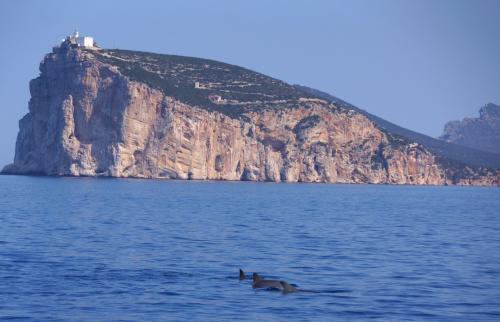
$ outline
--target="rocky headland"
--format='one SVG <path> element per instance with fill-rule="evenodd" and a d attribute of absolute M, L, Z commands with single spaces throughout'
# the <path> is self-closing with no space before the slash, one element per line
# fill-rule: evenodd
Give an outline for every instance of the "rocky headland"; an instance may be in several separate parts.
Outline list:
<path fill-rule="evenodd" d="M 14 163 L 5 167 L 2 172 L 12 174 L 35 174 L 65 176 L 98 176 L 152 178 L 270 181 L 279 182 L 330 182 L 335 183 L 500 185 L 500 155 L 469 149 L 437 140 L 399 127 L 319 91 L 287 83 L 241 67 L 204 59 L 120 50 L 86 49 L 62 44 L 46 55 L 40 66 L 40 75 L 30 82 L 29 112 L 20 120 Z"/>
<path fill-rule="evenodd" d="M 470 147 L 495 153 L 500 153 L 500 106 L 490 103 L 479 109 L 479 118 L 465 118 L 461 121 L 451 121 L 445 124 L 443 135 L 440 138 L 448 142 Z"/>

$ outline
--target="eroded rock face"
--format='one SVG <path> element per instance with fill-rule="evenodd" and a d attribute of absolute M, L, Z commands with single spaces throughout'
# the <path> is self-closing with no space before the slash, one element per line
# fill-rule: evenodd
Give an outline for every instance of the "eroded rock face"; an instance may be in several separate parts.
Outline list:
<path fill-rule="evenodd" d="M 461 121 L 451 121 L 446 123 L 443 134 L 440 138 L 448 142 L 462 145 L 482 150 L 496 153 L 500 153 L 500 106 L 490 103 L 481 108 L 479 112 L 479 118 L 465 118 Z"/>
<path fill-rule="evenodd" d="M 28 113 L 20 122 L 14 163 L 3 170 L 8 173 L 83 176 L 232 180 L 292 182 L 386 183 L 395 184 L 468 184 L 499 185 L 498 172 L 488 171 L 479 174 L 473 168 L 469 174 L 446 168 L 422 145 L 395 139 L 375 126 L 370 120 L 355 111 L 343 109 L 321 100 L 301 100 L 297 107 L 245 111 L 240 117 L 231 117 L 222 113 L 183 102 L 143 83 L 131 80 L 120 72 L 119 68 L 96 59 L 96 53 L 77 49 L 59 49 L 46 56 L 40 67 L 41 75 L 30 83 L 31 98 Z"/>

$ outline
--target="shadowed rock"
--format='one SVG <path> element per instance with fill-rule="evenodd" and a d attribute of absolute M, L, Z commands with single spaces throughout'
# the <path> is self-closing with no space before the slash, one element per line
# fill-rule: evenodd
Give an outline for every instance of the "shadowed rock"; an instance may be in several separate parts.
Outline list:
<path fill-rule="evenodd" d="M 446 123 L 443 134 L 440 138 L 448 142 L 495 153 L 500 154 L 500 106 L 490 103 L 481 108 L 479 112 L 479 118 L 473 118 L 469 117 L 465 118 L 461 121 L 451 121 Z"/>

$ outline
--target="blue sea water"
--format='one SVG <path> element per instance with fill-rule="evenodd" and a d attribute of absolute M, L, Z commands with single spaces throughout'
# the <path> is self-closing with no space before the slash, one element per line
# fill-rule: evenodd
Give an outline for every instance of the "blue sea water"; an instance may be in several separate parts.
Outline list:
<path fill-rule="evenodd" d="M 500 188 L 254 183 L 232 182 L 212 182 L 0 176 L 0 318 L 39 321 L 133 321 L 182 320 L 219 321 L 228 320 L 291 321 L 365 321 L 369 319 L 384 321 L 500 321 Z M 281 279 L 317 293 L 301 292 L 284 295 L 279 292 L 253 290 L 250 282 L 237 280 L 240 267 L 249 273 L 258 272 L 265 277 Z"/>

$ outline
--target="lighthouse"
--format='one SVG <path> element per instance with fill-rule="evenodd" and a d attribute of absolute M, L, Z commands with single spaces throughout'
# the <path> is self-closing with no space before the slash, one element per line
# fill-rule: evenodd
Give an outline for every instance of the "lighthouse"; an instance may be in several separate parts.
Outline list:
<path fill-rule="evenodd" d="M 94 43 L 93 37 L 87 36 L 80 36 L 78 30 L 75 32 L 75 36 L 78 46 L 81 47 L 85 47 L 89 48 L 93 47 Z"/>
<path fill-rule="evenodd" d="M 94 44 L 94 40 L 93 37 L 87 36 L 80 36 L 78 29 L 75 29 L 74 33 L 72 36 L 68 36 L 63 42 L 67 41 L 71 44 L 73 44 L 79 47 L 90 48 L 95 48 Z"/>

